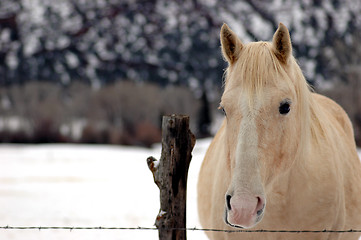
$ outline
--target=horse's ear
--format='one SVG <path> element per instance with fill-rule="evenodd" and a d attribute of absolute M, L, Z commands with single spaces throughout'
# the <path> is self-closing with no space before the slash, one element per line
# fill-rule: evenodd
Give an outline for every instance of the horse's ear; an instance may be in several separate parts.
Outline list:
<path fill-rule="evenodd" d="M 238 59 L 241 49 L 243 48 L 243 44 L 242 43 L 235 33 L 228 27 L 228 25 L 224 23 L 221 29 L 220 37 L 221 41 L 222 51 L 224 58 L 230 63 L 228 64 L 232 64 Z"/>
<path fill-rule="evenodd" d="M 290 37 L 289 32 L 285 25 L 281 23 L 280 23 L 277 30 L 274 35 L 273 38 L 273 45 L 275 53 L 277 57 L 281 62 L 286 63 L 291 55 L 292 55 L 292 46 Z"/>

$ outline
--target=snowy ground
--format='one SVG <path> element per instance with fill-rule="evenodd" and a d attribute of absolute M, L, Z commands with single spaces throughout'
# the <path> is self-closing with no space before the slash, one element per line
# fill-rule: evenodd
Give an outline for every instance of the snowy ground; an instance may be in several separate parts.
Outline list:
<path fill-rule="evenodd" d="M 152 175 L 147 166 L 146 161 L 148 156 L 160 157 L 160 146 L 149 149 L 113 146 L 75 145 L 0 145 L 0 226 L 67 226 L 94 227 L 98 226 L 107 227 L 152 227 L 159 210 L 159 191 L 153 181 Z M 22 240 L 61 239 L 98 239 L 117 240 L 158 239 L 158 231 L 135 230 L 137 231 L 122 230 L 0 230 L 0 239 Z M 188 189 L 188 227 L 199 227 L 196 209 L 196 181 L 202 159 L 209 144 L 209 140 L 199 140 L 195 147 L 189 172 Z M 204 232 L 188 232 L 188 238 L 200 240 L 206 239 Z"/>
<path fill-rule="evenodd" d="M 153 227 L 154 221 L 159 209 L 159 190 L 153 182 L 152 175 L 147 167 L 146 158 L 151 155 L 159 159 L 160 153 L 160 146 L 148 149 L 114 146 L 76 145 L 0 145 L 0 226 L 61 226 L 94 227 L 98 226 L 107 227 Z M 49 240 L 85 239 L 90 240 L 123 240 L 158 239 L 158 231 L 135 230 L 137 231 L 120 230 L 0 230 L 0 239 L 19 240 Z M 198 220 L 196 208 L 196 185 L 198 173 L 204 154 L 209 144 L 210 140 L 199 140 L 195 147 L 189 173 L 188 186 L 187 227 L 200 227 Z M 204 232 L 196 232 L 188 231 L 188 239 L 207 240 Z"/>

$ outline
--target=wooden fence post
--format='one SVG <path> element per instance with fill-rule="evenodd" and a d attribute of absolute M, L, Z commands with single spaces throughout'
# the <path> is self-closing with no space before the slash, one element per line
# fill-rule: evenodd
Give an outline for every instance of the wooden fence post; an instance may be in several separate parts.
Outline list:
<path fill-rule="evenodd" d="M 160 188 L 160 210 L 155 223 L 158 229 L 160 240 L 186 240 L 186 188 L 188 171 L 191 159 L 191 153 L 196 141 L 194 136 L 189 129 L 189 117 L 182 115 L 172 115 L 168 116 L 163 116 L 162 127 L 162 150 L 161 157 L 159 161 L 152 157 L 147 158 L 148 167 L 152 171 L 155 183 Z"/>

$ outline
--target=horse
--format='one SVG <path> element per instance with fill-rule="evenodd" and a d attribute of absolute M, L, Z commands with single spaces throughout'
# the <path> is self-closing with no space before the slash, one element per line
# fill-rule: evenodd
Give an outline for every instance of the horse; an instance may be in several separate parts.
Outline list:
<path fill-rule="evenodd" d="M 225 116 L 221 126 L 212 141 L 206 153 L 200 170 L 197 188 L 198 194 L 198 212 L 201 225 L 207 229 L 216 229 L 225 231 L 208 231 L 207 236 L 211 239 L 223 240 L 250 239 L 359 239 L 359 233 L 334 233 L 330 231 L 322 233 L 308 232 L 292 233 L 292 231 L 316 231 L 329 230 L 342 231 L 361 228 L 361 164 L 357 153 L 352 125 L 345 111 L 334 101 L 313 91 L 307 82 L 292 52 L 291 38 L 288 29 L 280 22 L 271 42 L 253 42 L 244 44 L 226 24 L 221 27 L 220 37 L 223 56 L 228 63 L 224 78 L 223 92 L 219 108 L 223 110 Z M 225 232 L 236 228 L 258 230 L 275 230 L 275 232 Z M 287 231 L 282 233 L 277 230 Z"/>

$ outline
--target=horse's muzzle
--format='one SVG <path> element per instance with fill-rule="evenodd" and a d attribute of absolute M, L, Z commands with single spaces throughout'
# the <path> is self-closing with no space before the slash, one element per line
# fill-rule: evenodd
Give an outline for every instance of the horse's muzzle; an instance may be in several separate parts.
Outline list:
<path fill-rule="evenodd" d="M 226 196 L 225 217 L 225 223 L 233 227 L 246 228 L 250 228 L 256 225 L 263 218 L 265 207 L 266 202 L 264 197 L 260 196 L 253 196 L 246 194 L 232 196 L 227 194 Z"/>

